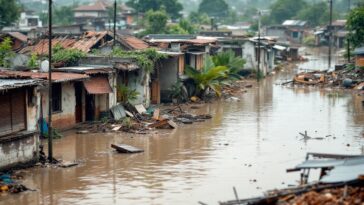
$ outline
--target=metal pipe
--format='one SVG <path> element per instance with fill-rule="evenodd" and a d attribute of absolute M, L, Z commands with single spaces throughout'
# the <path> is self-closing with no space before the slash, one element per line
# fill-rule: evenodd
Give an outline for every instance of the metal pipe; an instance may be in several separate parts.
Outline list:
<path fill-rule="evenodd" d="M 52 0 L 49 0 L 48 17 L 48 44 L 48 56 L 49 60 L 48 75 L 48 102 L 48 148 L 48 159 L 51 164 L 53 161 L 53 146 L 52 142 L 53 138 L 52 133 L 52 72 L 51 68 L 52 62 Z"/>

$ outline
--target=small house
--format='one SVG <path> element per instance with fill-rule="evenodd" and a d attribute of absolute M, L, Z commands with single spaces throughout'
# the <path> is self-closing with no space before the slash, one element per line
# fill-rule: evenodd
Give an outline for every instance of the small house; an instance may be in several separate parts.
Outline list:
<path fill-rule="evenodd" d="M 89 78 L 81 82 L 77 82 L 74 84 L 75 92 L 75 117 L 76 123 L 87 121 L 93 121 L 100 120 L 104 117 L 108 117 L 110 108 L 115 105 L 115 89 L 110 85 L 113 85 L 115 79 L 114 72 L 112 67 L 104 66 L 79 66 L 75 67 L 66 67 L 53 69 L 58 72 L 89 75 Z"/>
<path fill-rule="evenodd" d="M 34 79 L 18 76 L 17 74 L 4 72 L 0 69 L 0 152 L 0 170 L 9 168 L 21 164 L 27 164 L 31 162 L 36 162 L 37 158 L 39 139 L 37 129 L 37 124 L 38 106 L 40 99 L 40 93 L 39 91 L 42 85 L 42 80 Z"/>
<path fill-rule="evenodd" d="M 273 71 L 275 64 L 275 49 L 272 48 L 275 44 L 275 40 L 270 38 L 265 37 L 261 37 L 260 41 L 260 45 L 259 47 L 259 42 L 257 37 L 253 38 L 252 38 L 245 42 L 244 47 L 244 49 L 243 58 L 246 59 L 245 69 L 248 69 L 257 70 L 259 66 L 259 70 L 264 76 Z"/>

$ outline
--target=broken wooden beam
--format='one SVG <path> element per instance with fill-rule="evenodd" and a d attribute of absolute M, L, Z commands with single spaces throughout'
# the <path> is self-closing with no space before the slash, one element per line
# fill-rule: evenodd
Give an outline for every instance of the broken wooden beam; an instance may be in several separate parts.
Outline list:
<path fill-rule="evenodd" d="M 116 144 L 111 144 L 111 147 L 117 151 L 117 152 L 122 153 L 139 153 L 144 152 L 144 150 L 128 145 L 124 144 L 114 145 Z"/>

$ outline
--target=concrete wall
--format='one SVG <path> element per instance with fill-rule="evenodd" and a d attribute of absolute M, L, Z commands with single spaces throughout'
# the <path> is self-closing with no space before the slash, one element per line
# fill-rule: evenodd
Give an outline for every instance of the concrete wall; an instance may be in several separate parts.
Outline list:
<path fill-rule="evenodd" d="M 16 166 L 21 163 L 28 163 L 36 160 L 37 158 L 38 136 L 34 134 L 30 135 L 12 139 L 12 140 L 0 142 L 0 170 L 13 167 L 14 166 Z"/>
<path fill-rule="evenodd" d="M 145 73 L 142 68 L 137 71 L 135 72 L 130 72 L 129 77 L 129 81 L 128 86 L 132 89 L 136 89 L 140 94 L 137 99 L 132 102 L 132 104 L 136 105 L 137 104 L 142 104 L 146 106 L 147 108 L 150 104 L 150 89 L 149 85 L 150 79 L 150 75 Z"/>
<path fill-rule="evenodd" d="M 159 77 L 161 92 L 161 98 L 164 99 L 169 97 L 170 92 L 170 88 L 177 82 L 178 78 L 178 57 L 174 57 L 172 58 L 165 59 L 161 62 L 161 66 L 159 72 Z"/>
<path fill-rule="evenodd" d="M 251 69 L 256 70 L 258 66 L 258 62 L 256 61 L 255 50 L 255 46 L 253 42 L 246 42 L 244 45 L 244 47 L 243 58 L 246 59 L 245 69 Z M 269 71 L 270 64 L 275 64 L 271 61 L 274 61 L 274 57 L 272 56 L 270 60 L 271 62 L 269 62 L 267 50 L 262 48 L 261 50 L 260 48 L 260 71 L 263 72 L 264 75 L 266 75 Z"/>
<path fill-rule="evenodd" d="M 53 113 L 52 118 L 52 126 L 58 129 L 65 129 L 70 128 L 76 124 L 75 111 L 76 100 L 75 96 L 75 92 L 74 83 L 72 82 L 66 82 L 62 83 L 62 111 L 60 112 Z M 48 94 L 47 90 L 42 92 L 43 98 L 43 110 L 44 116 L 47 116 L 48 112 Z"/>

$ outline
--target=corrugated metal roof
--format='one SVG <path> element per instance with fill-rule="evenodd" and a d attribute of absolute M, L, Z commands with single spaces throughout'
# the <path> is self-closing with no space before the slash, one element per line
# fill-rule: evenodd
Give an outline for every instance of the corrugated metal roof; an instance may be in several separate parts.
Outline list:
<path fill-rule="evenodd" d="M 83 34 L 79 39 L 76 39 L 72 37 L 60 37 L 52 39 L 52 47 L 56 46 L 54 45 L 59 45 L 64 48 L 72 49 L 76 49 L 87 53 L 91 51 L 91 50 L 99 41 L 105 37 L 109 33 L 106 31 L 100 32 L 88 31 Z M 29 52 L 38 54 L 39 55 L 44 55 L 48 54 L 48 39 L 42 39 L 36 44 L 35 45 L 26 47 L 21 50 L 20 53 L 29 53 Z M 107 42 L 101 42 L 103 43 L 101 44 L 105 43 Z"/>
<path fill-rule="evenodd" d="M 89 32 L 85 32 L 83 36 L 77 41 L 73 44 L 72 48 L 80 50 L 84 52 L 90 52 L 93 47 L 102 39 L 109 33 L 106 31 L 101 32 L 87 31 Z M 104 43 L 106 43 L 105 41 Z"/>
<path fill-rule="evenodd" d="M 8 32 L 7 34 L 13 37 L 14 38 L 15 38 L 23 42 L 27 42 L 28 38 L 27 36 L 19 32 Z"/>
<path fill-rule="evenodd" d="M 24 53 L 22 54 L 29 53 L 35 53 L 38 55 L 44 55 L 48 54 L 48 39 L 41 39 L 37 44 L 23 48 L 19 53 Z M 64 37 L 60 37 L 62 38 L 56 38 L 52 39 L 52 47 L 59 45 L 64 48 L 72 48 L 73 45 L 76 41 L 76 39 Z"/>
<path fill-rule="evenodd" d="M 359 55 L 364 54 L 364 47 L 358 47 L 360 48 L 356 48 L 354 51 L 354 54 Z"/>
<path fill-rule="evenodd" d="M 0 90 L 5 90 L 17 88 L 28 86 L 36 85 L 40 85 L 42 83 L 38 80 L 34 79 L 0 79 Z"/>
<path fill-rule="evenodd" d="M 358 157 L 346 159 L 340 164 L 335 166 L 334 167 L 331 171 L 320 180 L 320 182 L 327 183 L 331 183 L 346 182 L 355 180 L 359 178 L 359 176 L 364 175 L 364 156 L 360 156 L 362 157 Z"/>
<path fill-rule="evenodd" d="M 296 20 L 288 20 L 284 21 L 282 25 L 285 26 L 304 26 L 306 25 L 306 21 Z"/>
<path fill-rule="evenodd" d="M 79 66 L 77 67 L 69 67 L 55 68 L 54 70 L 60 71 L 63 72 L 68 72 L 86 74 L 107 74 L 113 72 L 113 71 L 112 67 L 106 66 Z"/>
<path fill-rule="evenodd" d="M 122 36 L 118 35 L 119 41 L 121 43 L 125 46 L 131 49 L 136 50 L 141 50 L 149 48 L 149 45 L 145 42 L 144 41 L 132 36 Z"/>
<path fill-rule="evenodd" d="M 33 72 L 25 71 L 18 71 L 0 70 L 0 78 L 5 79 L 40 79 L 47 80 L 48 78 L 48 73 Z M 68 73 L 58 72 L 52 72 L 52 81 L 55 82 L 61 82 L 72 81 L 83 80 L 89 78 L 89 76 L 85 74 Z"/>
<path fill-rule="evenodd" d="M 106 77 L 95 77 L 83 82 L 85 87 L 85 88 L 89 94 L 104 94 L 111 93 L 113 92 L 108 80 Z"/>

